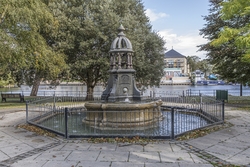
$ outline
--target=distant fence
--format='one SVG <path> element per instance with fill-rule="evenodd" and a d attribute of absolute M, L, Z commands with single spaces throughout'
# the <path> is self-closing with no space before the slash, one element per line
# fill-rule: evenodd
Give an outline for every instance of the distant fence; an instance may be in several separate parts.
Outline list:
<path fill-rule="evenodd" d="M 153 97 L 163 97 L 175 95 L 195 96 L 199 96 L 201 94 L 204 96 L 208 96 L 215 97 L 216 95 L 216 89 L 212 90 L 211 89 L 212 86 L 211 85 L 209 89 L 198 90 L 194 89 L 180 90 L 174 90 L 176 91 L 170 90 L 157 89 L 155 90 L 147 90 L 148 94 L 148 96 Z M 38 90 L 37 96 L 54 96 L 52 95 L 61 96 L 77 96 L 79 97 L 88 95 L 86 91 L 69 91 L 65 90 L 61 91 L 51 89 L 45 90 L 41 89 L 43 90 Z M 228 91 L 228 95 L 231 96 L 240 96 L 241 94 L 240 90 L 238 89 L 221 89 Z M 29 96 L 30 95 L 30 91 L 10 91 L 6 92 L 0 92 L 1 93 L 20 93 L 25 96 Z M 242 92 L 242 96 L 250 96 L 250 89 L 243 89 Z M 93 95 L 94 97 L 98 97 L 101 96 L 102 93 L 103 92 L 98 89 L 97 91 L 95 90 Z"/>
<path fill-rule="evenodd" d="M 189 89 L 185 90 L 178 90 L 174 92 L 170 90 L 171 91 L 164 91 L 158 90 L 160 91 L 155 91 L 153 92 L 156 97 L 163 97 L 171 95 L 171 94 L 185 96 L 200 96 L 200 95 L 204 96 L 208 96 L 215 97 L 216 95 L 216 89 L 214 90 L 198 90 Z M 239 89 L 221 89 L 219 90 L 224 90 L 228 91 L 228 95 L 231 96 L 240 96 L 241 94 Z M 250 96 L 250 90 L 247 89 L 242 91 L 242 96 Z"/>
<path fill-rule="evenodd" d="M 73 97 L 71 96 L 78 97 L 83 97 L 87 95 L 87 92 L 85 91 L 58 91 L 48 90 L 44 91 L 44 90 L 42 91 L 38 91 L 37 96 L 54 96 L 52 95 L 61 96 L 69 96 Z M 30 96 L 30 91 L 9 91 L 7 92 L 0 92 L 1 93 L 20 93 L 25 96 Z M 94 91 L 93 96 L 98 98 L 99 97 L 101 96 L 102 92 L 100 91 Z"/>
<path fill-rule="evenodd" d="M 224 122 L 224 105 L 223 101 L 218 101 L 200 96 L 196 97 L 175 95 L 174 94 L 159 98 L 155 97 L 150 100 L 156 100 L 160 99 L 164 102 L 161 108 L 162 118 L 151 124 L 143 124 L 138 127 L 133 127 L 128 121 L 128 127 L 124 129 L 118 129 L 115 123 L 108 126 L 103 125 L 97 122 L 91 125 L 84 123 L 84 119 L 88 113 L 88 112 L 84 106 L 84 98 L 77 96 L 60 96 L 40 97 L 40 98 L 26 103 L 26 122 L 51 131 L 66 138 L 89 137 L 125 137 L 139 136 L 149 138 L 156 138 L 173 139 L 189 131 Z M 131 116 L 131 122 L 134 122 L 133 115 L 138 114 L 147 115 L 139 111 L 125 112 Z M 105 111 L 106 113 L 113 112 L 117 115 L 121 114 L 121 112 L 111 111 Z M 102 114 L 103 111 L 91 111 L 97 114 Z M 117 116 L 117 121 L 123 121 L 121 116 Z M 148 101 L 151 98 L 147 97 Z"/>
<path fill-rule="evenodd" d="M 186 89 L 186 94 L 189 95 L 196 95 L 203 94 L 201 95 L 211 96 L 215 97 L 216 95 L 216 90 L 196 90 L 188 89 L 187 91 Z M 222 89 L 220 90 L 225 90 L 227 91 L 229 96 L 241 96 L 241 93 L 242 93 L 242 96 L 250 96 L 250 90 L 242 90 L 242 92 L 240 92 L 240 90 L 238 89 Z"/>

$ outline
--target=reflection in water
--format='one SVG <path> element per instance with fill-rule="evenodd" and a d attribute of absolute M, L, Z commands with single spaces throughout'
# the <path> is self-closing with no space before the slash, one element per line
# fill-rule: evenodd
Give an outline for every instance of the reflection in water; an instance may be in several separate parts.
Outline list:
<path fill-rule="evenodd" d="M 132 135 L 155 136 L 171 136 L 171 112 L 164 111 L 162 112 L 164 119 L 154 124 L 148 126 L 144 126 L 140 128 L 128 128 L 123 130 L 121 129 L 117 129 L 115 124 L 111 127 L 107 129 L 104 127 L 97 127 L 91 126 L 82 122 L 82 120 L 86 116 L 86 112 L 75 114 L 68 116 L 68 133 L 71 135 L 119 135 L 128 136 Z M 184 113 L 176 112 L 175 116 L 174 123 L 175 134 L 178 134 L 195 129 L 208 125 L 208 122 L 200 116 Z M 65 127 L 64 123 L 65 123 L 63 114 L 57 114 L 52 117 L 45 120 L 40 123 L 43 126 L 48 127 L 58 132 L 64 133 Z"/>

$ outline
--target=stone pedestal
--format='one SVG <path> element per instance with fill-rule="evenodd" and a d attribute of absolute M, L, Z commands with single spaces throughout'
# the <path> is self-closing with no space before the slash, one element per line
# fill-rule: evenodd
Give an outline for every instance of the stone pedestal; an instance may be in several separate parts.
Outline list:
<path fill-rule="evenodd" d="M 126 100 L 124 99 L 128 99 L 131 101 L 140 101 L 141 99 L 141 92 L 137 89 L 136 84 L 134 77 L 135 71 L 134 69 L 120 69 L 116 70 L 110 70 L 110 76 L 108 82 L 108 84 L 104 92 L 103 93 L 101 98 L 102 102 L 122 102 Z"/>

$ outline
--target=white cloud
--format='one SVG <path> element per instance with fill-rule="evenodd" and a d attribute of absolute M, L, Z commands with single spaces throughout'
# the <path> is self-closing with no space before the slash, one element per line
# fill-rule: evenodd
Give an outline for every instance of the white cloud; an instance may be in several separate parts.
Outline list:
<path fill-rule="evenodd" d="M 177 34 L 170 32 L 173 30 L 169 30 L 168 29 L 160 31 L 159 30 L 159 35 L 166 41 L 166 45 L 165 46 L 167 49 L 167 51 L 171 50 L 172 48 L 183 55 L 187 56 L 191 56 L 195 55 L 198 56 L 203 59 L 205 58 L 205 52 L 200 52 L 202 51 L 197 52 L 197 50 L 200 49 L 196 46 L 199 45 L 207 43 L 206 39 L 202 38 L 202 36 L 200 36 L 198 32 L 197 32 L 190 34 L 178 36 Z"/>
<path fill-rule="evenodd" d="M 146 16 L 148 16 L 151 22 L 155 21 L 161 18 L 167 17 L 170 16 L 165 13 L 156 13 L 152 10 L 151 9 L 147 9 L 145 12 Z"/>

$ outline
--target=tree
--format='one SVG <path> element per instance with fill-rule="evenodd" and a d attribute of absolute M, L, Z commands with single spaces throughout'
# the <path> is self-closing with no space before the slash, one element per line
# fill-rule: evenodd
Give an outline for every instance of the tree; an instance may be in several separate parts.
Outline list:
<path fill-rule="evenodd" d="M 203 73 L 204 71 L 205 79 L 212 71 L 212 65 L 207 61 L 209 60 L 204 59 L 200 61 L 197 63 L 198 70 L 199 68 Z"/>
<path fill-rule="evenodd" d="M 26 83 L 33 86 L 31 93 L 31 96 L 35 96 L 37 93 L 39 85 L 42 80 L 54 80 L 65 66 L 64 58 L 63 54 L 58 53 L 53 50 L 53 48 L 48 45 L 48 41 L 45 40 L 42 34 L 52 34 L 55 29 L 58 25 L 52 14 L 50 12 L 45 4 L 39 0 L 28 0 L 30 1 L 22 0 L 0 0 L 0 49 L 0 74 L 5 75 L 11 73 L 12 77 L 15 78 L 15 82 L 21 83 L 24 78 Z"/>
<path fill-rule="evenodd" d="M 216 73 L 220 75 L 222 79 L 225 79 L 231 82 L 239 82 L 244 83 L 248 82 L 249 75 L 250 69 L 249 63 L 245 62 L 242 58 L 246 51 L 246 50 L 238 48 L 234 38 L 230 38 L 232 39 L 222 42 L 217 42 L 220 40 L 215 40 L 221 38 L 224 31 L 225 30 L 230 27 L 230 28 L 237 29 L 249 23 L 249 16 L 245 16 L 243 17 L 235 15 L 227 20 L 223 19 L 222 8 L 224 7 L 220 4 L 224 4 L 223 0 L 210 0 L 211 7 L 209 10 L 210 14 L 203 19 L 208 22 L 206 23 L 204 28 L 201 29 L 200 32 L 201 35 L 209 41 L 207 43 L 199 46 L 201 48 L 198 50 L 202 50 L 207 52 L 207 60 L 214 66 L 213 69 Z"/>
<path fill-rule="evenodd" d="M 219 35 L 218 38 L 213 40 L 212 44 L 216 46 L 226 44 L 231 41 L 234 43 L 238 50 L 240 50 L 244 53 L 244 60 L 249 61 L 250 63 L 250 48 L 249 50 L 250 44 L 250 27 L 249 29 L 250 24 L 249 20 L 250 16 L 250 1 L 248 0 L 232 0 L 228 1 L 222 2 L 221 17 L 225 22 L 233 22 L 233 24 L 238 24 L 238 26 L 224 26 Z M 237 20 L 234 19 L 236 18 Z"/>
<path fill-rule="evenodd" d="M 199 69 L 198 65 L 197 65 L 200 60 L 201 59 L 197 56 L 187 56 L 187 63 L 189 66 L 190 71 L 192 72 Z"/>
<path fill-rule="evenodd" d="M 146 37 L 145 43 L 143 48 L 144 48 L 143 54 L 144 52 L 145 56 L 144 60 L 145 60 L 141 66 L 141 67 L 136 68 L 141 71 L 137 71 L 138 75 L 137 76 L 141 85 L 159 86 L 162 76 L 164 76 L 164 72 L 163 68 L 165 64 L 164 61 L 164 51 L 165 51 L 164 47 L 165 43 L 163 39 L 156 33 L 158 32 L 149 32 L 149 34 L 145 35 Z"/>
<path fill-rule="evenodd" d="M 116 38 L 118 26 L 119 27 L 121 23 L 127 29 L 125 33 L 132 43 L 135 54 L 133 58 L 134 67 L 137 71 L 136 76 L 138 81 L 143 81 L 148 84 L 156 79 L 159 79 L 163 71 L 163 40 L 155 33 L 151 32 L 151 27 L 148 18 L 146 17 L 142 3 L 138 0 L 115 0 L 105 1 L 101 0 L 91 1 L 81 0 L 68 2 L 61 0 L 56 0 L 48 4 L 55 18 L 59 21 L 60 27 L 58 32 L 54 38 L 56 46 L 56 49 L 62 51 L 67 57 L 67 62 L 74 77 L 76 79 L 86 83 L 88 96 L 87 95 L 87 100 L 92 100 L 93 90 L 98 82 L 107 82 L 109 63 L 109 52 L 112 41 Z M 146 71 L 155 72 L 155 75 L 144 75 Z M 156 44 L 152 45 L 152 41 L 158 42 L 155 48 Z M 154 63 L 158 65 L 158 68 L 153 67 Z"/>

